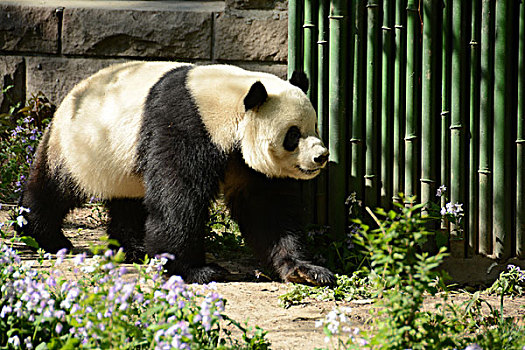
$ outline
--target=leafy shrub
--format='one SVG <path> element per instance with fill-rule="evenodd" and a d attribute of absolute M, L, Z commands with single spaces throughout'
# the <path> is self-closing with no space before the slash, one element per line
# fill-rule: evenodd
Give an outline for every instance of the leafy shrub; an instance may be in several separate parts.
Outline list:
<path fill-rule="evenodd" d="M 55 108 L 42 93 L 38 93 L 30 98 L 24 107 L 20 108 L 21 103 L 15 103 L 8 113 L 0 115 L 0 201 L 7 202 L 12 202 L 16 201 L 17 196 L 27 177 L 34 153 L 43 132 L 54 112 Z M 1 92 L 6 94 L 10 87 L 7 87 Z"/>
<path fill-rule="evenodd" d="M 519 268 L 511 267 L 503 273 L 491 289 L 500 295 L 501 306 L 499 311 L 491 306 L 478 292 L 462 305 L 456 305 L 450 301 L 447 289 L 443 282 L 445 276 L 437 269 L 447 254 L 444 246 L 434 255 L 421 251 L 420 247 L 431 232 L 426 228 L 439 226 L 431 224 L 431 218 L 421 213 L 424 206 L 414 204 L 414 199 L 408 199 L 408 205 L 394 204 L 398 210 L 387 212 L 379 208 L 377 215 L 370 212 L 379 228 L 371 230 L 369 226 L 358 220 L 363 230 L 355 238 L 360 246 L 364 247 L 370 256 L 370 268 L 365 268 L 368 272 L 374 289 L 377 294 L 377 312 L 372 328 L 368 330 L 361 330 L 352 326 L 347 316 L 348 310 L 335 309 L 322 320 L 317 322 L 317 326 L 323 327 L 328 342 L 334 348 L 357 349 L 459 349 L 480 350 L 498 349 L 525 350 L 525 326 L 515 319 L 503 316 L 503 304 L 504 296 L 519 293 L 524 278 L 523 273 Z M 442 300 L 435 305 L 435 311 L 422 310 L 424 299 L 430 296 L 434 296 L 438 293 Z M 446 210 L 441 214 L 451 220 L 459 219 L 461 211 L 449 206 L 453 212 Z M 488 306 L 489 312 L 485 312 L 482 306 Z"/>
<path fill-rule="evenodd" d="M 137 265 L 132 268 L 137 273 L 130 273 L 129 268 L 120 264 L 124 257 L 123 252 L 108 250 L 89 259 L 85 252 L 74 257 L 72 271 L 58 268 L 66 259 L 66 250 L 60 251 L 50 272 L 43 270 L 42 266 L 50 265 L 51 254 L 42 254 L 35 267 L 23 262 L 13 248 L 2 242 L 0 248 L 0 347 L 10 349 L 23 348 L 27 349 L 90 348 L 140 349 L 144 348 L 167 349 L 266 349 L 269 345 L 262 330 L 258 329 L 251 335 L 251 329 L 243 326 L 223 314 L 226 301 L 217 294 L 214 284 L 203 286 L 185 284 L 179 276 L 163 278 L 163 266 L 172 256 L 164 255 L 151 259 L 147 265 Z M 241 334 L 241 340 L 232 337 L 232 329 Z M 7 233 L 1 231 L 5 239 Z"/>

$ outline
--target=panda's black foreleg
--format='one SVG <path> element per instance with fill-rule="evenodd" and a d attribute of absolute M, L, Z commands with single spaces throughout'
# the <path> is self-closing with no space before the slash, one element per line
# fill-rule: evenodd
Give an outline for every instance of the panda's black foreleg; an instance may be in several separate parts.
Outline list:
<path fill-rule="evenodd" d="M 299 184 L 294 180 L 269 179 L 250 170 L 244 169 L 252 175 L 246 176 L 242 182 L 228 188 L 229 182 L 226 178 L 226 200 L 233 217 L 238 223 L 242 234 L 246 242 L 258 256 L 261 261 L 273 267 L 284 281 L 303 283 L 317 285 L 330 285 L 335 283 L 334 275 L 326 268 L 312 264 L 306 257 L 301 240 L 304 226 L 304 207 L 301 202 Z M 234 173 L 237 177 L 242 169 L 236 169 Z"/>
<path fill-rule="evenodd" d="M 27 223 L 21 227 L 17 225 L 15 227 L 18 233 L 33 237 L 45 251 L 54 253 L 63 248 L 72 249 L 72 244 L 64 235 L 61 229 L 63 219 L 71 209 L 80 206 L 84 199 L 76 193 L 72 180 L 60 169 L 55 169 L 55 173 L 51 175 L 47 161 L 47 155 L 48 131 L 43 138 L 30 172 L 28 179 L 19 202 L 20 207 L 30 210 L 22 210 L 21 215 L 26 219 Z"/>
<path fill-rule="evenodd" d="M 151 156 L 144 172 L 145 191 L 144 204 L 148 213 L 145 225 L 145 237 L 144 241 L 147 254 L 151 257 L 164 253 L 174 254 L 174 259 L 168 262 L 165 267 L 168 273 L 182 276 L 187 283 L 204 283 L 223 280 L 227 271 L 217 265 L 205 264 L 204 235 L 209 214 L 210 201 L 217 195 L 221 172 L 220 163 L 216 166 L 210 163 L 209 155 L 202 155 L 202 162 L 195 161 L 190 163 L 184 160 L 176 161 L 176 156 L 161 162 Z M 195 147 L 188 150 L 196 159 L 199 154 L 206 154 Z M 165 154 L 174 153 L 170 148 Z M 192 159 L 189 155 L 184 159 Z M 171 144 L 165 143 L 167 148 Z M 162 148 L 161 144 L 155 147 Z M 181 151 L 182 146 L 177 150 Z"/>
<path fill-rule="evenodd" d="M 148 207 L 148 216 L 146 220 L 146 229 L 145 244 L 146 252 L 151 256 L 166 253 L 174 254 L 174 259 L 169 261 L 165 267 L 169 275 L 180 275 L 188 283 L 204 283 L 223 280 L 228 271 L 215 264 L 205 264 L 204 237 L 205 224 L 207 217 L 208 207 L 190 197 L 180 195 L 179 201 L 163 204 L 164 198 L 157 198 L 153 202 L 146 197 L 145 203 Z"/>
<path fill-rule="evenodd" d="M 124 250 L 126 254 L 126 262 L 140 262 L 144 259 L 145 253 L 144 242 L 145 222 L 147 215 L 142 199 L 122 198 L 117 199 L 112 199 L 105 202 L 108 209 L 109 221 L 107 230 L 109 238 L 117 241 Z"/>

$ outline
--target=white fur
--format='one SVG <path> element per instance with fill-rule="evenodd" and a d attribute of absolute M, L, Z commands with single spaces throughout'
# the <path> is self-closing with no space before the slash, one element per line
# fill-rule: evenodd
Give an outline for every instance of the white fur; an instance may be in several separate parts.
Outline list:
<path fill-rule="evenodd" d="M 315 177 L 320 171 L 306 174 L 296 167 L 306 170 L 321 169 L 313 160 L 316 156 L 328 153 L 316 133 L 316 114 L 306 95 L 297 87 L 270 74 L 246 71 L 240 68 L 226 65 L 213 65 L 209 66 L 196 67 L 189 73 L 188 86 L 197 104 L 204 123 L 209 131 L 213 142 L 226 151 L 230 151 L 239 142 L 244 159 L 250 167 L 271 177 L 290 177 L 304 179 Z M 260 81 L 266 88 L 269 98 L 262 106 L 246 112 L 242 101 L 256 81 Z M 303 137 L 296 152 L 289 152 L 283 149 L 283 143 L 287 130 L 294 125 L 299 127 Z"/>
<path fill-rule="evenodd" d="M 73 177 L 79 189 L 86 194 L 108 199 L 118 197 L 142 197 L 144 193 L 143 178 L 135 173 L 137 160 L 137 147 L 145 101 L 152 86 L 168 71 L 186 64 L 165 62 L 131 62 L 106 68 L 78 84 L 66 97 L 56 112 L 50 131 L 48 154 L 51 173 L 62 167 Z M 246 71 L 237 67 L 222 65 L 194 66 L 189 72 L 187 84 L 213 142 L 227 153 L 240 143 L 244 159 L 249 166 L 271 177 L 313 178 L 321 167 L 313 161 L 315 157 L 328 152 L 316 134 L 316 114 L 305 94 L 298 88 L 270 74 Z M 255 81 L 261 81 L 268 93 L 268 99 L 263 105 L 246 112 L 242 101 Z M 297 151 L 289 152 L 283 149 L 283 143 L 287 130 L 294 125 L 300 128 L 302 135 Z"/>
<path fill-rule="evenodd" d="M 136 150 L 142 119 L 143 106 L 150 89 L 166 72 L 182 65 L 178 63 L 156 62 L 131 62 L 106 68 L 80 83 L 70 92 L 56 111 L 50 131 L 49 155 L 52 168 L 62 164 L 77 183 L 79 188 L 89 195 L 94 195 L 101 198 L 124 197 L 142 197 L 144 193 L 143 180 L 134 172 L 136 164 Z"/>

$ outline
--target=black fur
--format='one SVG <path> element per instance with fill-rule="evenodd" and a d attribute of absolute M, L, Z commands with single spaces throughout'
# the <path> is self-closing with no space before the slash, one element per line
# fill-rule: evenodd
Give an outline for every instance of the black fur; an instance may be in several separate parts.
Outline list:
<path fill-rule="evenodd" d="M 301 201 L 299 181 L 290 179 L 271 179 L 249 168 L 244 162 L 240 154 L 234 154 L 231 158 L 225 178 L 225 197 L 232 216 L 237 222 L 246 242 L 258 256 L 260 260 L 275 269 L 283 280 L 287 281 L 320 285 L 335 284 L 335 279 L 333 275 L 328 269 L 311 264 L 305 257 L 302 244 L 300 240 L 305 226 L 305 208 Z"/>
<path fill-rule="evenodd" d="M 185 67 L 168 72 L 151 90 L 146 102 L 138 151 L 139 159 L 139 170 L 143 173 L 146 190 L 144 202 L 148 215 L 145 225 L 145 250 L 151 256 L 165 252 L 173 253 L 176 259 L 167 265 L 169 274 L 179 274 L 188 282 L 197 282 L 201 283 L 223 278 L 224 271 L 216 266 L 205 265 L 203 239 L 210 201 L 216 197 L 219 189 L 219 182 L 223 178 L 228 157 L 212 143 L 209 135 L 201 119 L 196 106 L 186 86 L 187 73 L 190 67 Z"/>
<path fill-rule="evenodd" d="M 147 213 L 142 199 L 130 199 L 124 198 L 122 199 L 112 199 L 107 201 L 106 206 L 108 210 L 109 221 L 107 231 L 109 238 L 117 240 L 124 250 L 126 254 L 126 262 L 140 262 L 145 258 L 144 238 L 145 234 L 144 229 Z"/>
<path fill-rule="evenodd" d="M 63 248 L 72 249 L 72 244 L 64 235 L 61 230 L 62 222 L 64 218 L 71 209 L 80 205 L 86 199 L 78 195 L 71 178 L 60 168 L 54 175 L 50 174 L 48 163 L 48 155 L 49 129 L 44 135 L 33 163 L 23 194 L 18 204 L 25 208 L 29 208 L 30 212 L 22 213 L 28 223 L 22 227 L 16 226 L 17 231 L 21 234 L 32 236 L 44 250 L 54 253 Z"/>
<path fill-rule="evenodd" d="M 292 85 L 299 87 L 306 94 L 309 88 L 309 80 L 305 73 L 304 72 L 294 71 L 289 81 Z"/>
<path fill-rule="evenodd" d="M 256 81 L 251 87 L 244 99 L 244 103 L 246 111 L 261 106 L 265 102 L 268 97 L 267 91 L 263 84 L 259 81 Z"/>

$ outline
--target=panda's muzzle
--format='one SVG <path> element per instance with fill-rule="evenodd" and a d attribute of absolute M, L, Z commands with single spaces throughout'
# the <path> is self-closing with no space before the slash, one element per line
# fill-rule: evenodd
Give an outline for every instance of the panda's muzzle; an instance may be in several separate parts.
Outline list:
<path fill-rule="evenodd" d="M 320 167 L 313 169 L 305 169 L 297 165 L 296 168 L 301 172 L 306 175 L 312 175 L 320 171 L 322 167 Z"/>

